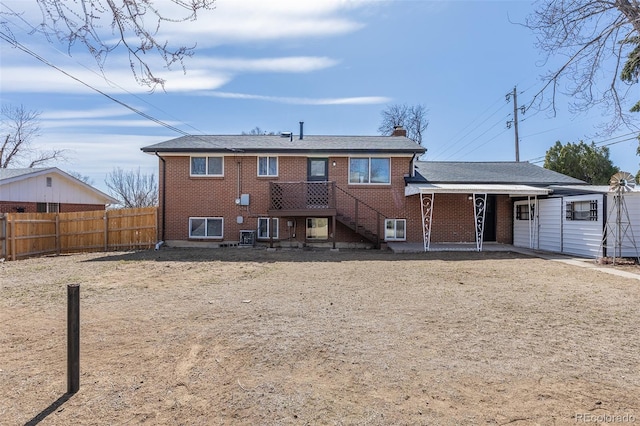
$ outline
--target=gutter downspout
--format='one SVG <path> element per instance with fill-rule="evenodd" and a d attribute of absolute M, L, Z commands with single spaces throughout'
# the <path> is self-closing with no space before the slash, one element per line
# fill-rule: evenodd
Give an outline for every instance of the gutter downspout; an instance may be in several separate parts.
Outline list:
<path fill-rule="evenodd" d="M 415 172 L 414 161 L 416 157 L 417 154 L 414 153 L 410 161 L 409 168 L 410 168 L 409 173 L 409 177 L 413 177 L 415 176 Z"/>
<path fill-rule="evenodd" d="M 166 217 L 166 204 L 165 200 L 166 192 L 166 161 L 159 155 L 157 151 L 153 153 L 161 160 L 163 164 L 162 171 L 162 192 L 161 196 L 162 200 L 161 209 L 162 213 L 161 230 L 161 236 L 160 240 L 156 246 L 157 251 L 163 243 L 165 239 Z"/>

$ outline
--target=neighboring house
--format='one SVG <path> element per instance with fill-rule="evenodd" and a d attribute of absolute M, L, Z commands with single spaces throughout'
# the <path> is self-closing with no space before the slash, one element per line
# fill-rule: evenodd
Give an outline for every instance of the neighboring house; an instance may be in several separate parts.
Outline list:
<path fill-rule="evenodd" d="M 212 247 L 260 243 L 282 247 L 317 246 L 344 247 L 378 247 L 384 243 L 410 243 L 422 245 L 427 251 L 432 243 L 475 243 L 480 251 L 483 242 L 490 241 L 513 244 L 513 200 L 549 196 L 552 185 L 585 185 L 582 181 L 524 162 L 422 162 L 415 160 L 426 150 L 406 137 L 406 131 L 398 127 L 392 136 L 302 136 L 296 137 L 289 133 L 278 136 L 186 136 L 142 148 L 142 151 L 159 157 L 160 195 L 159 238 L 172 246 L 206 245 Z"/>
<path fill-rule="evenodd" d="M 55 167 L 48 168 L 0 169 L 0 213 L 8 213 L 23 212 L 27 213 L 42 212 L 46 213 L 103 210 L 110 204 L 117 204 L 117 200 Z"/>

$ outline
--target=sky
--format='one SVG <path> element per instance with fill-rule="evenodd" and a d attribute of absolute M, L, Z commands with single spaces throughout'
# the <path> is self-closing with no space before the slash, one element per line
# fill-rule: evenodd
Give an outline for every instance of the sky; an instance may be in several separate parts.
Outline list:
<path fill-rule="evenodd" d="M 165 90 L 151 91 L 135 82 L 126 54 L 116 49 L 107 56 L 103 76 L 94 59 L 79 45 L 68 47 L 33 31 L 41 16 L 35 0 L 0 0 L 2 12 L 24 12 L 20 17 L 1 15 L 0 33 L 9 34 L 40 59 L 0 39 L 0 103 L 39 112 L 40 135 L 32 142 L 36 148 L 66 150 L 66 160 L 51 165 L 88 177 L 95 187 L 106 192 L 105 177 L 117 167 L 157 174 L 158 159 L 140 151 L 142 147 L 188 134 L 241 134 L 257 127 L 268 132 L 293 131 L 296 135 L 302 120 L 306 135 L 377 135 L 382 111 L 390 104 L 424 105 L 429 125 L 423 141 L 428 153 L 421 159 L 436 161 L 515 161 L 514 129 L 506 126 L 513 118 L 513 97 L 506 98 L 516 87 L 519 106 L 527 105 L 543 84 L 540 77 L 552 66 L 535 46 L 536 36 L 521 24 L 535 9 L 530 1 L 398 0 L 217 0 L 215 10 L 201 12 L 194 23 L 163 23 L 157 38 L 167 40 L 174 45 L 196 45 L 193 56 L 185 60 L 186 74 L 179 66 L 166 71 L 151 55 L 149 61 L 166 81 Z M 519 160 L 541 163 L 547 150 L 557 141 L 608 144 L 613 164 L 635 175 L 640 159 L 636 154 L 637 140 L 625 129 L 611 135 L 599 135 L 600 126 L 610 120 L 605 111 L 595 110 L 576 115 L 569 112 L 567 99 L 560 97 L 556 115 L 531 109 L 519 117 Z M 182 16 L 165 1 L 157 1 L 158 8 L 172 16 Z"/>

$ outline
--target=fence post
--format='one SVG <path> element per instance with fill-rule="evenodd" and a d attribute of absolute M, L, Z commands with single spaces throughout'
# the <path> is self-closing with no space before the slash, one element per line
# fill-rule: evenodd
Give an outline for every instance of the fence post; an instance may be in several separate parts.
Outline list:
<path fill-rule="evenodd" d="M 104 230 L 104 250 L 105 252 L 108 251 L 108 218 L 107 213 L 105 210 L 103 218 L 104 226 L 103 224 Z"/>
<path fill-rule="evenodd" d="M 15 261 L 16 259 L 17 261 L 16 244 L 16 234 L 15 217 L 10 223 L 11 245 L 10 243 L 11 249 L 11 259 Z"/>
<path fill-rule="evenodd" d="M 67 381 L 68 385 L 67 389 L 67 393 L 71 394 L 75 393 L 79 390 L 80 376 L 80 323 L 79 300 L 79 293 L 80 289 L 78 284 L 71 284 L 67 286 L 68 294 L 67 324 L 68 328 L 67 332 Z"/>
<path fill-rule="evenodd" d="M 60 220 L 59 213 L 56 213 L 55 220 L 55 235 L 56 255 L 60 255 L 61 251 L 60 230 Z"/>
<path fill-rule="evenodd" d="M 0 214 L 0 236 L 1 242 L 0 257 L 8 259 L 7 246 L 7 214 Z"/>

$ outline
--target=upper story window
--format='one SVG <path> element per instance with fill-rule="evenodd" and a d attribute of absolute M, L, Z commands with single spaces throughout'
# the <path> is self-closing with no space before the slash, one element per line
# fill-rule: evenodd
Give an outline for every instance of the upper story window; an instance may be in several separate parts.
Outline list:
<path fill-rule="evenodd" d="M 221 156 L 200 156 L 198 157 L 191 157 L 191 170 L 190 174 L 194 176 L 224 176 L 224 158 Z"/>
<path fill-rule="evenodd" d="M 390 158 L 350 158 L 349 163 L 349 184 L 388 184 L 391 182 L 390 177 Z"/>
<path fill-rule="evenodd" d="M 263 157 L 258 157 L 258 173 L 257 171 L 258 176 L 269 177 L 273 177 L 278 176 L 278 157 L 265 156 Z"/>
<path fill-rule="evenodd" d="M 52 187 L 52 177 L 46 177 L 46 186 L 48 187 Z"/>
<path fill-rule="evenodd" d="M 566 215 L 565 216 L 566 220 L 595 221 L 599 220 L 598 219 L 598 205 L 597 200 L 588 200 L 584 201 L 567 202 L 565 210 Z"/>

